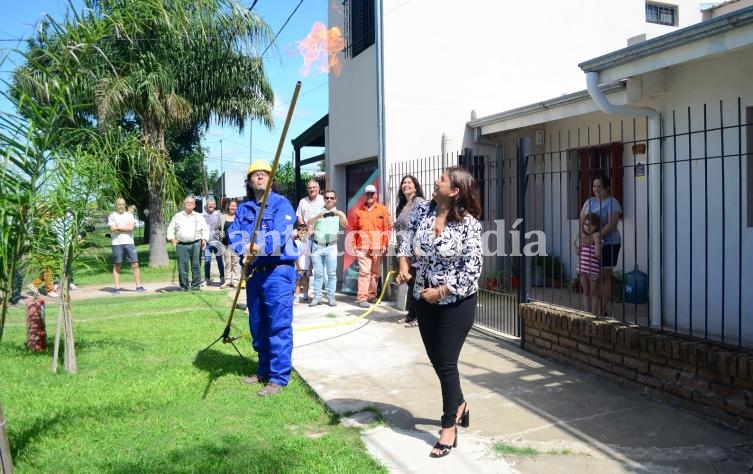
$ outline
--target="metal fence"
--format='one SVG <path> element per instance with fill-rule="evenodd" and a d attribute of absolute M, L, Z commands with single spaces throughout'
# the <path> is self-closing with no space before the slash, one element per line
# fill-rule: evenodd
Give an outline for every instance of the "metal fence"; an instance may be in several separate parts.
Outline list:
<path fill-rule="evenodd" d="M 469 153 L 454 152 L 443 156 L 438 155 L 410 161 L 395 163 L 390 167 L 387 185 L 387 201 L 396 205 L 402 179 L 407 175 L 414 176 L 422 188 L 425 199 L 431 199 L 434 183 L 446 167 L 458 165 L 466 166 L 473 173 L 479 186 L 484 211 L 482 223 L 486 229 L 489 222 L 493 223 L 501 206 L 499 191 L 505 188 L 502 182 L 488 179 L 492 176 L 482 164 Z M 493 332 L 520 338 L 520 323 L 518 313 L 518 290 L 512 288 L 513 281 L 505 276 L 504 268 L 511 274 L 515 264 L 514 259 L 506 258 L 484 257 L 484 274 L 481 279 L 478 303 L 476 310 L 476 326 Z M 491 161 L 488 166 L 495 166 Z"/>
<path fill-rule="evenodd" d="M 539 132 L 520 131 L 451 155 L 395 164 L 389 170 L 389 197 L 395 203 L 400 180 L 405 173 L 416 176 L 426 192 L 443 167 L 462 163 L 478 180 L 484 206 L 485 255 L 477 324 L 520 337 L 519 321 L 507 317 L 519 299 L 541 301 L 579 310 L 583 307 L 573 240 L 579 228 L 579 213 L 597 175 L 605 174 L 612 180 L 612 194 L 623 207 L 618 227 L 622 244 L 612 276 L 606 311 L 609 317 L 630 323 L 740 347 L 753 347 L 753 290 L 753 251 L 753 154 L 746 151 L 753 149 L 753 107 L 744 107 L 739 100 L 730 107 L 723 103 L 675 111 L 661 118 L 661 137 L 651 137 L 646 119 L 594 119 L 591 123 L 548 125 Z M 533 252 L 547 256 L 518 255 Z"/>

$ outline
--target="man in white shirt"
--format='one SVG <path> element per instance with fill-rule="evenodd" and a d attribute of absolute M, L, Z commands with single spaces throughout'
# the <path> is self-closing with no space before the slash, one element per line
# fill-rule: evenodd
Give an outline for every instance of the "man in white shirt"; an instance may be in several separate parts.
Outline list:
<path fill-rule="evenodd" d="M 167 240 L 171 241 L 175 250 L 178 266 L 180 287 L 184 291 L 201 289 L 201 279 L 200 268 L 201 252 L 206 248 L 206 244 L 209 237 L 209 229 L 202 215 L 195 212 L 195 201 L 193 197 L 189 196 L 184 199 L 184 210 L 175 214 L 168 225 L 167 232 Z M 188 275 L 189 265 L 191 269 L 192 279 L 189 287 Z"/>
<path fill-rule="evenodd" d="M 126 204 L 124 198 L 118 198 L 115 202 L 115 212 L 111 213 L 108 218 L 108 225 L 111 231 L 112 251 L 114 261 L 113 268 L 114 289 L 113 294 L 120 294 L 120 288 L 119 283 L 121 266 L 124 259 L 131 264 L 132 271 L 136 285 L 136 291 L 142 293 L 146 291 L 141 283 L 140 272 L 133 234 L 133 230 L 136 225 L 136 221 L 132 213 L 126 211 Z"/>
<path fill-rule="evenodd" d="M 309 216 L 316 214 L 316 211 L 324 207 L 324 198 L 321 196 L 319 183 L 313 179 L 307 183 L 307 191 L 308 195 L 300 200 L 296 212 L 297 220 L 299 224 L 308 224 Z M 309 226 L 309 234 L 312 230 Z"/>

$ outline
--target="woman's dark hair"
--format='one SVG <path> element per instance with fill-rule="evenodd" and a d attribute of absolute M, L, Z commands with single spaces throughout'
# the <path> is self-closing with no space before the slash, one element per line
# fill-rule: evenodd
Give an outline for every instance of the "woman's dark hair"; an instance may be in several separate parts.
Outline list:
<path fill-rule="evenodd" d="M 402 190 L 402 185 L 405 179 L 410 179 L 414 185 L 416 192 L 414 198 L 417 196 L 418 197 L 424 198 L 424 194 L 420 185 L 418 181 L 414 176 L 410 175 L 405 175 L 400 181 L 399 187 L 398 202 L 395 215 L 399 216 L 404 207 L 407 205 L 407 198 L 404 194 Z"/>
<path fill-rule="evenodd" d="M 595 177 L 593 181 L 599 180 L 603 188 L 608 189 L 606 190 L 611 190 L 611 185 L 610 180 L 606 175 L 602 174 L 600 174 Z"/>
<path fill-rule="evenodd" d="M 477 219 L 481 217 L 482 210 L 479 197 L 478 187 L 476 182 L 472 175 L 463 167 L 459 166 L 453 166 L 445 170 L 450 180 L 451 186 L 458 189 L 459 191 L 455 198 L 453 206 L 450 209 L 448 215 L 448 221 L 462 222 L 466 215 L 470 215 Z"/>
<path fill-rule="evenodd" d="M 229 212 L 229 208 L 231 203 L 235 202 L 237 206 L 239 203 L 237 199 L 230 199 L 226 201 L 225 206 L 225 211 L 226 213 Z"/>

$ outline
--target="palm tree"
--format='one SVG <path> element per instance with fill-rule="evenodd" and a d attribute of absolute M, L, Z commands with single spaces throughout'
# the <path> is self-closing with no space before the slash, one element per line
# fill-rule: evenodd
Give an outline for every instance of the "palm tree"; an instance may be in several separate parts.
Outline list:
<path fill-rule="evenodd" d="M 269 42 L 270 28 L 255 14 L 244 8 L 235 0 L 86 0 L 88 11 L 84 16 L 73 13 L 75 19 L 61 35 L 40 41 L 39 54 L 69 54 L 92 74 L 77 79 L 76 91 L 85 101 L 95 104 L 94 121 L 101 130 L 116 126 L 124 119 L 135 119 L 143 143 L 149 203 L 150 247 L 150 266 L 166 266 L 168 262 L 165 226 L 165 203 L 169 193 L 181 187 L 175 182 L 166 144 L 167 129 L 189 129 L 197 126 L 208 127 L 213 120 L 221 125 L 232 125 L 243 131 L 246 119 L 255 119 L 270 127 L 272 122 L 273 93 L 264 73 L 262 61 L 254 52 L 254 46 L 260 42 Z M 48 84 L 39 81 L 32 64 L 26 66 L 22 74 L 32 82 L 37 79 L 36 90 L 41 93 Z M 98 33 L 97 39 L 88 45 L 77 42 L 83 31 Z"/>

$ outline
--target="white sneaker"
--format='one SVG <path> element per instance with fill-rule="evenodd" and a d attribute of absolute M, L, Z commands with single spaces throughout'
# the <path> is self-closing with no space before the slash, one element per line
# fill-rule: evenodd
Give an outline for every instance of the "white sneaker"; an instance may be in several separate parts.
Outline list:
<path fill-rule="evenodd" d="M 72 290 L 78 290 L 78 288 L 75 284 L 71 282 L 69 285 L 69 289 Z"/>
<path fill-rule="evenodd" d="M 55 298 L 59 297 L 59 294 L 57 292 L 53 291 L 49 292 L 48 292 L 46 296 L 50 297 Z"/>

